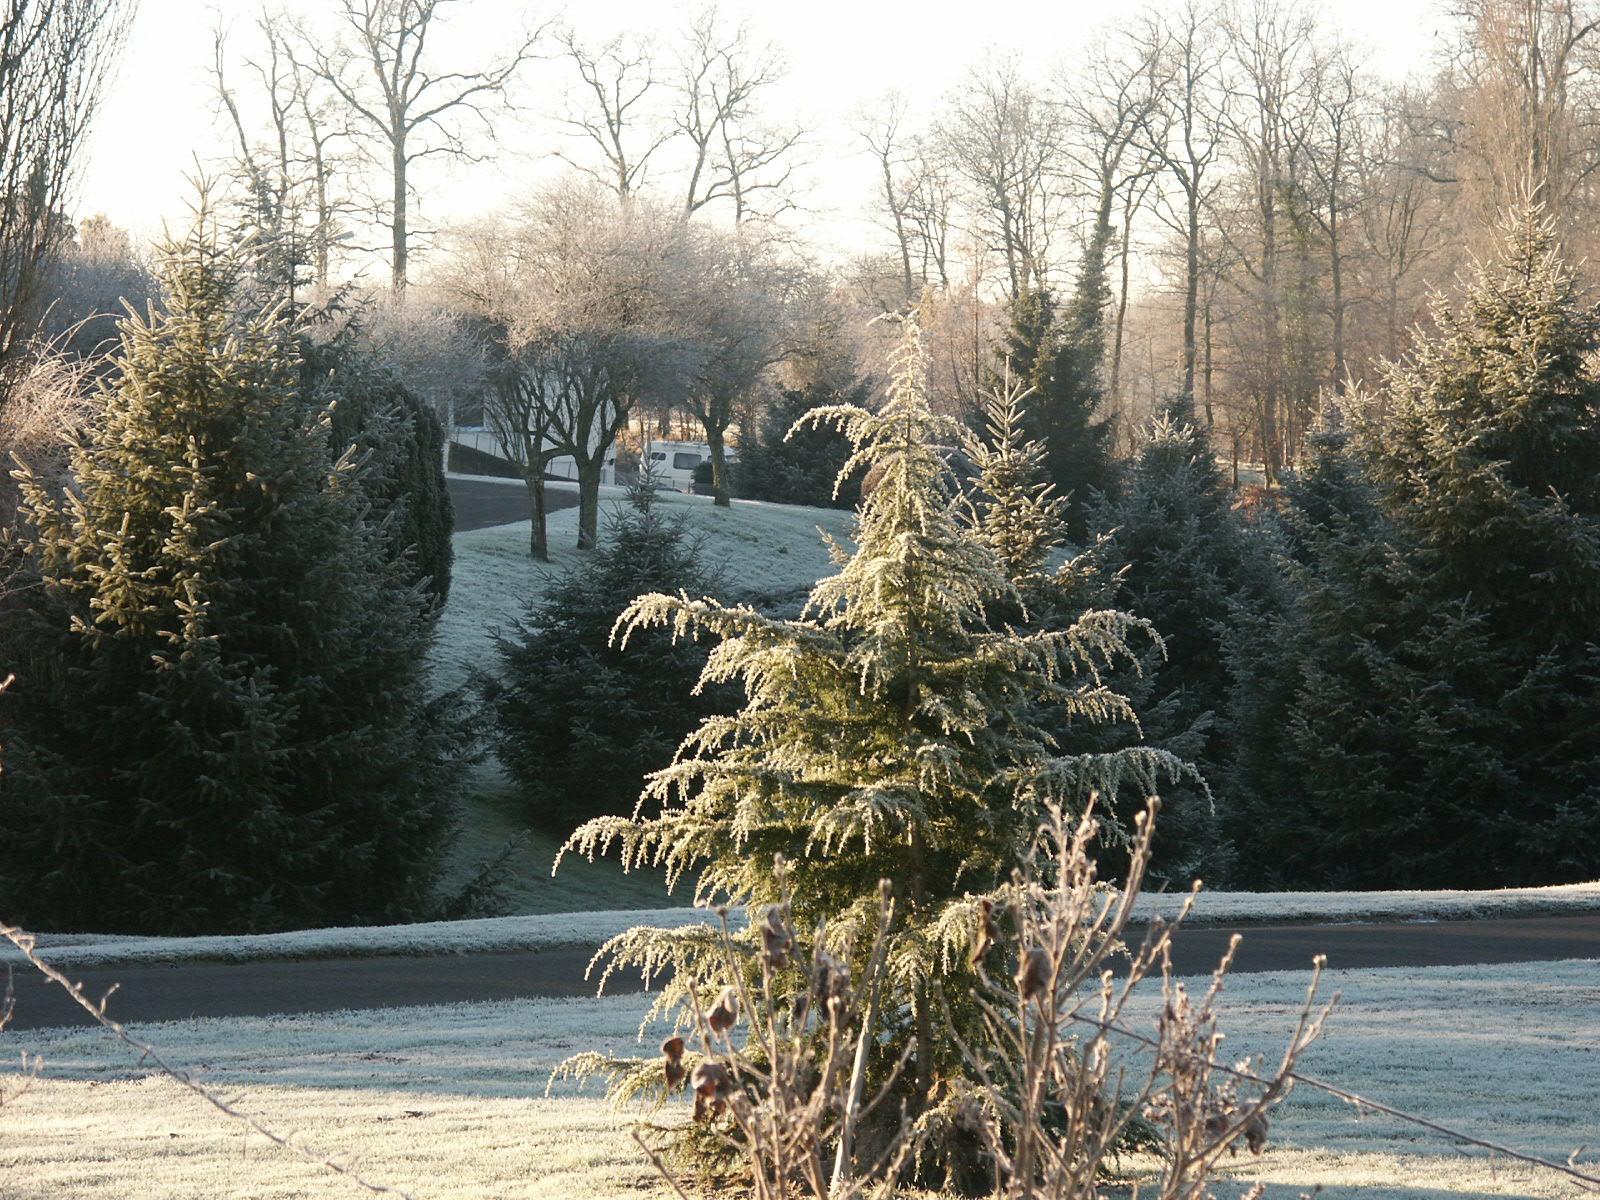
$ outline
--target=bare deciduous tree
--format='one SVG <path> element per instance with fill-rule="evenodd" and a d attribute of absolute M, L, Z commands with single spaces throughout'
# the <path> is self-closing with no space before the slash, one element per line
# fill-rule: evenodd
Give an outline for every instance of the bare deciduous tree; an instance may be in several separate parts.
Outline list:
<path fill-rule="evenodd" d="M 561 152 L 561 158 L 613 191 L 624 202 L 643 186 L 652 157 L 677 131 L 659 121 L 649 107 L 653 94 L 661 91 L 662 80 L 650 46 L 620 34 L 594 49 L 584 44 L 570 27 L 557 34 L 565 57 L 578 74 L 580 84 L 567 96 L 567 108 L 560 121 L 569 135 L 599 152 L 604 166 L 595 168 L 582 157 Z"/>
<path fill-rule="evenodd" d="M 639 198 L 624 207 L 604 188 L 567 182 L 549 188 L 510 221 L 495 222 L 464 235 L 472 250 L 457 253 L 444 285 L 503 330 L 505 385 L 489 393 L 514 453 L 520 443 L 531 489 L 542 488 L 542 471 L 552 457 L 572 456 L 579 485 L 579 548 L 596 545 L 602 466 L 615 438 L 637 404 L 682 402 L 692 355 L 675 305 L 694 262 L 688 248 L 690 232 L 681 212 Z"/>
<path fill-rule="evenodd" d="M 1221 88 L 1222 49 L 1215 35 L 1216 11 L 1201 0 L 1189 0 L 1169 21 L 1152 17 L 1141 33 L 1146 45 L 1160 55 L 1162 94 L 1160 105 L 1151 111 L 1144 130 L 1145 146 L 1160 161 L 1176 191 L 1176 202 L 1159 210 L 1182 240 L 1184 259 L 1184 296 L 1182 322 L 1182 392 L 1194 397 L 1198 360 L 1198 326 L 1202 275 L 1203 215 L 1218 185 L 1225 98 Z M 1206 413 L 1208 427 L 1215 422 L 1209 406 Z"/>
<path fill-rule="evenodd" d="M 863 110 L 856 118 L 856 135 L 873 160 L 882 184 L 882 210 L 895 240 L 903 286 L 903 304 L 914 300 L 918 289 L 912 267 L 912 240 L 914 236 L 910 211 L 911 198 L 906 178 L 908 173 L 905 129 L 906 107 L 904 98 L 896 92 L 882 97 L 875 107 Z"/>
<path fill-rule="evenodd" d="M 760 238 L 749 223 L 729 234 L 702 232 L 694 241 L 678 298 L 683 335 L 691 363 L 682 403 L 700 424 L 710 449 L 714 503 L 725 508 L 731 502 L 726 459 L 726 433 L 760 379 L 785 352 L 786 301 L 799 282 L 798 276 L 775 258 L 770 243 Z"/>
<path fill-rule="evenodd" d="M 684 194 L 684 210 L 691 215 L 720 200 L 731 205 L 735 223 L 753 215 L 773 217 L 793 204 L 791 189 L 804 132 L 798 124 L 764 121 L 761 106 L 768 93 L 785 78 L 786 66 L 774 45 L 757 43 L 747 22 L 727 23 L 714 4 L 699 11 L 690 24 L 678 64 L 676 130 L 689 142 L 690 160 Z"/>
<path fill-rule="evenodd" d="M 951 98 L 938 134 L 941 149 L 965 189 L 965 209 L 974 235 L 1004 263 L 1009 293 L 1013 299 L 1045 283 L 1051 264 L 1052 245 L 1064 206 L 1062 175 L 1066 150 L 1066 121 L 1062 108 L 1024 78 L 1016 61 L 1000 59 L 978 65 Z"/>
<path fill-rule="evenodd" d="M 1419 309 L 1425 287 L 1421 273 L 1442 249 L 1447 228 L 1446 209 L 1453 184 L 1441 182 L 1430 160 L 1434 148 L 1426 134 L 1418 131 L 1411 115 L 1416 104 L 1408 91 L 1401 89 L 1376 99 L 1377 115 L 1366 133 L 1370 143 L 1354 162 L 1361 175 L 1358 188 L 1361 197 L 1358 228 L 1364 250 L 1361 260 L 1367 294 L 1375 298 L 1380 313 L 1378 333 L 1366 357 L 1398 358 L 1401 350 L 1403 332 Z"/>
<path fill-rule="evenodd" d="M 1218 226 L 1242 272 L 1235 281 L 1245 290 L 1252 315 L 1249 351 L 1238 360 L 1251 368 L 1245 385 L 1259 417 L 1259 443 L 1267 481 L 1273 482 L 1293 450 L 1293 431 L 1286 431 L 1286 354 L 1284 321 L 1286 274 L 1286 204 L 1294 189 L 1289 181 L 1295 129 L 1314 102 L 1314 89 L 1307 68 L 1313 42 L 1313 27 L 1307 13 L 1285 0 L 1249 0 L 1230 12 L 1224 25 L 1234 72 L 1228 88 L 1235 102 L 1229 113 L 1230 145 L 1239 167 L 1238 220 Z"/>
<path fill-rule="evenodd" d="M 511 85 L 526 64 L 535 57 L 545 27 L 526 30 L 498 59 L 474 71 L 434 67 L 426 48 L 448 5 L 459 0 L 339 0 L 337 12 L 341 36 L 331 47 L 304 33 L 300 40 L 317 75 L 331 87 L 347 110 L 350 132 L 386 170 L 390 189 L 378 207 L 387 214 L 390 236 L 392 290 L 405 291 L 414 231 L 410 217 L 411 167 L 425 158 L 476 159 L 465 125 L 476 124 L 479 136 L 493 138 L 493 114 L 506 106 Z"/>
<path fill-rule="evenodd" d="M 1465 38 L 1456 60 L 1463 80 L 1467 134 L 1463 144 L 1481 172 L 1483 215 L 1490 223 L 1528 194 L 1560 218 L 1567 218 L 1570 206 L 1584 196 L 1591 178 L 1600 170 L 1600 15 L 1581 0 L 1469 0 L 1460 7 L 1465 18 Z"/>
<path fill-rule="evenodd" d="M 358 312 L 359 340 L 378 360 L 391 369 L 410 391 L 432 408 L 448 434 L 455 427 L 457 412 L 487 389 L 491 368 L 485 338 L 476 323 L 427 289 L 412 287 L 402 299 L 388 294 Z"/>
<path fill-rule="evenodd" d="M 55 253 L 72 231 L 64 211 L 82 146 L 100 103 L 103 88 L 122 45 L 133 11 L 133 0 L 0 0 L 0 373 L 24 355 L 40 311 L 40 291 Z M 0 377 L 0 404 L 4 401 L 5 381 Z"/>
<path fill-rule="evenodd" d="M 1301 140 L 1302 158 L 1306 169 L 1307 213 L 1320 229 L 1328 266 L 1328 300 L 1331 330 L 1331 370 L 1333 391 L 1343 393 L 1349 372 L 1346 335 L 1351 299 L 1349 289 L 1347 219 L 1359 208 L 1357 161 L 1364 143 L 1363 124 L 1369 114 L 1357 68 L 1348 50 L 1336 45 L 1317 55 L 1313 66 L 1316 76 L 1309 130 Z"/>

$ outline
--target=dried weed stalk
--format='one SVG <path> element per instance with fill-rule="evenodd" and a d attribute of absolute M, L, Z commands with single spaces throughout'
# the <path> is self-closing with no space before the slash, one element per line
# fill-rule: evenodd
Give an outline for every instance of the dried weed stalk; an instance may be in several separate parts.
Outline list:
<path fill-rule="evenodd" d="M 1141 1140 L 1154 1151 L 1155 1173 L 1130 1184 L 1132 1196 L 1162 1200 L 1209 1200 L 1219 1164 L 1242 1149 L 1259 1156 L 1267 1145 L 1271 1114 L 1299 1084 L 1566 1176 L 1599 1191 L 1600 1180 L 1575 1162 L 1556 1163 L 1454 1131 L 1296 1072 L 1297 1060 L 1317 1038 L 1337 998 L 1318 1000 L 1323 961 L 1317 960 L 1294 1028 L 1275 1063 L 1222 1061 L 1217 1005 L 1239 939 L 1235 938 L 1202 993 L 1192 994 L 1172 973 L 1171 941 L 1195 901 L 1193 893 L 1174 922 L 1154 921 L 1134 946 L 1128 931 L 1147 863 L 1159 803 L 1153 800 L 1138 820 L 1129 871 L 1117 890 L 1099 883 L 1090 851 L 1098 830 L 1092 811 L 1074 823 L 1057 811 L 1043 828 L 1029 862 L 1007 888 L 975 905 L 974 962 L 982 982 L 973 995 L 943 999 L 981 1007 L 982 1044 L 960 1046 L 970 1079 L 953 1112 L 899 1113 L 899 1135 L 862 1153 L 855 1139 L 864 1118 L 887 1100 L 901 1071 L 914 1068 L 909 1049 L 874 1095 L 862 1094 L 879 1005 L 895 1002 L 882 988 L 894 927 L 889 884 L 882 885 L 878 931 L 863 979 L 856 979 L 823 948 L 823 929 L 806 941 L 791 927 L 787 902 L 759 913 L 758 983 L 743 968 L 752 948 L 721 926 L 729 985 L 687 980 L 696 1046 L 677 1033 L 663 1042 L 659 1081 L 665 1094 L 686 1091 L 693 1096 L 692 1120 L 704 1136 L 716 1137 L 739 1167 L 738 1186 L 757 1200 L 841 1200 L 892 1196 L 930 1139 L 962 1133 L 977 1136 L 992 1171 L 992 1195 L 1010 1200 L 1090 1200 L 1103 1195 L 1119 1156 Z M 660 1149 L 639 1129 L 634 1136 L 677 1196 L 687 1196 Z M 1161 1005 L 1152 1030 L 1137 1010 L 1136 998 L 1159 981 Z"/>

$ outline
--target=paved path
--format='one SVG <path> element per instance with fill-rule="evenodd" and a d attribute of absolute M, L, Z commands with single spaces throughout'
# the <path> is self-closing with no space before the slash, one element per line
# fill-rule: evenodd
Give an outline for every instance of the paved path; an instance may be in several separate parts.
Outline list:
<path fill-rule="evenodd" d="M 448 478 L 447 485 L 455 511 L 454 530 L 458 532 L 531 520 L 531 509 L 525 486 L 516 481 L 494 482 Z M 547 511 L 552 512 L 577 505 L 577 495 L 573 489 L 546 489 Z"/>
<path fill-rule="evenodd" d="M 115 983 L 120 985 L 110 1004 L 111 1015 L 130 1021 L 236 1016 L 592 994 L 593 988 L 581 978 L 591 952 L 587 949 L 552 950 L 418 958 L 390 957 L 90 969 L 80 973 L 94 997 Z M 1442 966 L 1600 957 L 1600 913 L 1566 916 L 1375 924 L 1245 926 L 1236 971 L 1307 970 L 1315 953 L 1326 953 L 1330 968 Z M 51 984 L 18 971 L 15 1030 L 86 1021 Z M 1227 943 L 1228 928 L 1195 928 L 1180 933 L 1174 959 L 1181 974 L 1197 974 L 1211 971 Z"/>

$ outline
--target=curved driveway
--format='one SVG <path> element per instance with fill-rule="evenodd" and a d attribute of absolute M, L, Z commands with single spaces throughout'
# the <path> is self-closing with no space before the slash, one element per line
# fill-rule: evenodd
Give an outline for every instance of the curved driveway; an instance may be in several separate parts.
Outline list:
<path fill-rule="evenodd" d="M 458 532 L 531 520 L 531 509 L 525 485 L 513 480 L 503 482 L 449 477 L 446 482 L 455 513 L 454 531 Z M 547 511 L 552 512 L 577 505 L 577 496 L 574 490 L 564 488 L 546 490 Z"/>
<path fill-rule="evenodd" d="M 592 994 L 593 986 L 582 979 L 591 949 L 577 947 L 456 956 L 382 957 L 94 968 L 81 973 L 90 994 L 97 997 L 117 983 L 109 1008 L 113 1017 L 133 1021 L 294 1013 Z M 1327 954 L 1329 968 L 1421 967 L 1600 957 L 1600 912 L 1577 915 L 1409 923 L 1239 926 L 1243 939 L 1235 971 L 1307 970 L 1315 953 Z M 16 1029 L 76 1023 L 85 1019 L 56 988 L 19 970 L 16 979 Z M 1228 928 L 1198 927 L 1182 931 L 1175 945 L 1175 964 L 1182 975 L 1210 972 L 1228 942 Z"/>

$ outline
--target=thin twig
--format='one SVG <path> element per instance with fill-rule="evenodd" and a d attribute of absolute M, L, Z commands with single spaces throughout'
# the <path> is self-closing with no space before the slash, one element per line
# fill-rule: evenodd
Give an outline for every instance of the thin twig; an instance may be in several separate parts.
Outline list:
<path fill-rule="evenodd" d="M 679 1200 L 690 1200 L 668 1168 L 659 1152 L 645 1141 L 637 1125 L 630 1132 L 633 1139 L 650 1159 L 657 1172 L 679 1198 Z"/>
<path fill-rule="evenodd" d="M 84 995 L 82 985 L 74 982 L 37 955 L 35 936 L 17 927 L 0 923 L 0 936 L 12 943 L 39 972 L 66 991 L 73 1001 L 105 1029 L 126 1045 L 139 1053 L 141 1062 L 149 1062 L 160 1072 L 195 1094 L 227 1116 L 309 1162 L 346 1178 L 369 1193 L 396 1196 L 404 1200 L 415 1200 L 409 1192 L 371 1181 L 353 1169 L 310 1147 L 297 1142 L 293 1134 L 281 1134 L 258 1118 L 235 1107 L 198 1082 L 191 1074 L 168 1064 L 154 1047 L 132 1035 L 123 1024 L 107 1015 L 105 998 L 97 1004 Z"/>

